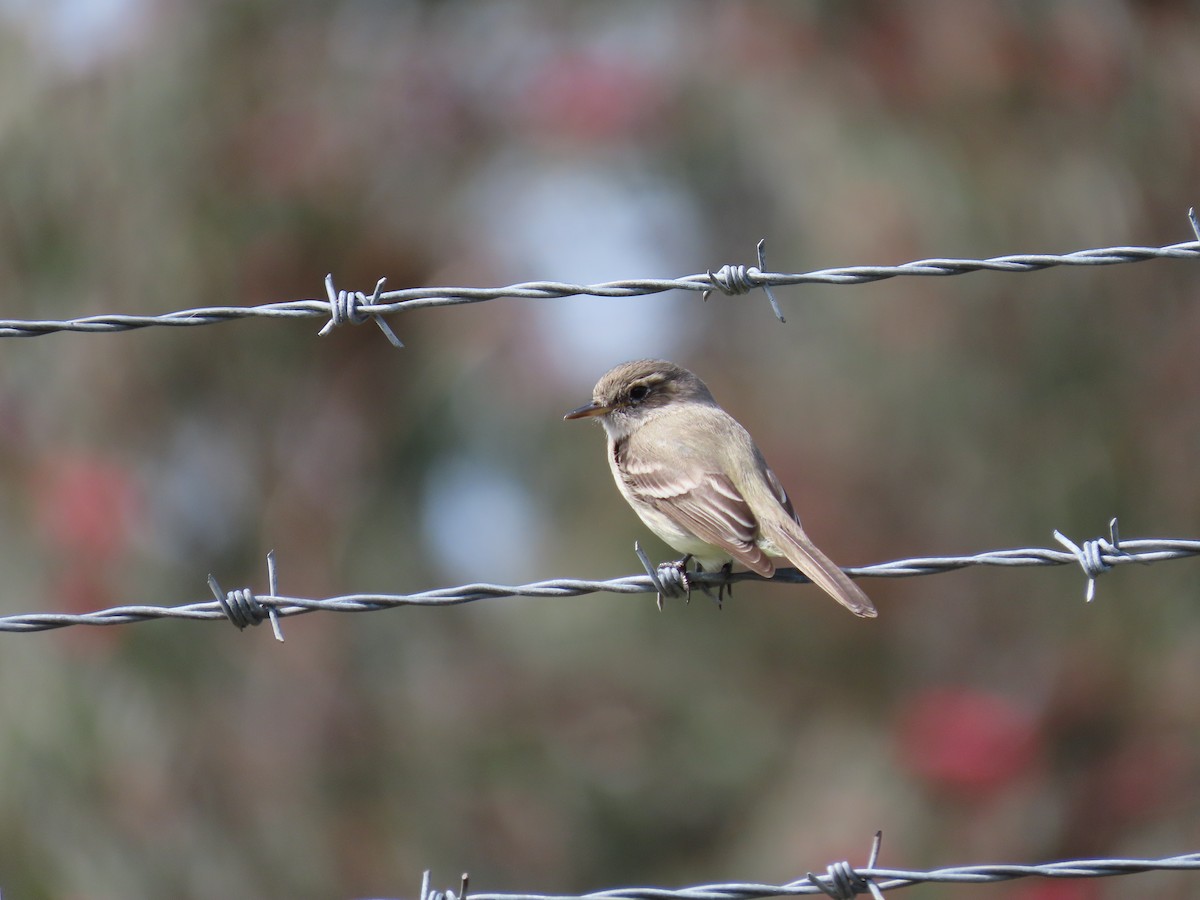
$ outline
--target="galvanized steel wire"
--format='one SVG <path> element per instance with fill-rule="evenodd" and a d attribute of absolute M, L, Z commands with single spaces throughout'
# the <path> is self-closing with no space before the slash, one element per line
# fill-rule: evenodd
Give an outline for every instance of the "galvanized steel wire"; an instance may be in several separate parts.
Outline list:
<path fill-rule="evenodd" d="M 985 864 L 918 870 L 878 867 L 879 838 L 877 834 L 869 864 L 857 868 L 844 861 L 830 864 L 823 874 L 807 873 L 804 878 L 782 884 L 743 882 L 706 884 L 676 889 L 649 887 L 629 887 L 579 894 L 539 894 L 470 892 L 466 890 L 467 876 L 463 875 L 463 886 L 460 890 L 432 891 L 427 872 L 422 882 L 419 900 L 753 900 L 776 897 L 822 895 L 844 900 L 865 894 L 879 899 L 883 892 L 920 884 L 986 884 L 1033 877 L 1056 879 L 1100 878 L 1160 871 L 1200 871 L 1200 852 L 1160 858 L 1097 858 L 1064 860 L 1038 864 Z"/>
<path fill-rule="evenodd" d="M 251 318 L 328 318 L 321 335 L 341 325 L 374 321 L 394 346 L 403 346 L 383 316 L 420 309 L 476 303 L 504 298 L 537 300 L 577 296 L 608 297 L 646 296 L 673 290 L 741 295 L 762 287 L 777 318 L 784 318 L 772 287 L 808 284 L 855 285 L 903 276 L 947 276 L 979 271 L 1028 272 L 1059 266 L 1105 266 L 1159 259 L 1200 260 L 1200 231 L 1194 211 L 1188 212 L 1197 240 L 1157 247 L 1129 246 L 1083 250 L 1062 254 L 1017 254 L 981 259 L 931 258 L 893 266 L 852 266 L 789 274 L 767 272 L 762 241 L 758 247 L 758 266 L 726 265 L 718 270 L 671 279 L 633 279 L 592 284 L 540 281 L 491 288 L 431 287 L 386 291 L 381 278 L 371 294 L 336 289 L 331 275 L 326 280 L 326 297 L 244 306 L 210 306 L 152 315 L 108 314 L 57 320 L 0 319 L 0 337 L 33 337 L 62 332 L 109 333 L 152 327 L 190 327 Z M 215 599 L 172 606 L 131 604 L 83 614 L 35 613 L 0 616 L 0 632 L 25 633 L 81 625 L 116 625 L 160 619 L 226 620 L 241 628 L 270 620 L 277 638 L 283 640 L 280 618 L 312 612 L 366 612 L 406 606 L 445 606 L 510 597 L 568 598 L 596 593 L 675 595 L 684 587 L 669 567 L 653 568 L 639 551 L 647 572 L 604 580 L 561 578 L 514 586 L 483 582 L 403 594 L 351 594 L 318 600 L 279 595 L 273 554 L 268 556 L 269 593 L 258 595 L 248 587 L 225 592 L 210 575 L 209 584 Z M 830 863 L 825 872 L 780 885 L 735 882 L 679 888 L 628 887 L 576 895 L 468 892 L 465 875 L 459 892 L 432 890 L 426 872 L 419 900 L 729 900 L 821 894 L 845 900 L 865 893 L 879 899 L 884 891 L 925 883 L 976 884 L 1026 878 L 1093 878 L 1149 872 L 1200 869 L 1200 852 L 1156 859 L 1074 859 L 1034 865 L 989 864 L 916 870 L 877 867 L 878 834 L 867 866 L 858 869 L 845 862 Z M 978 566 L 1080 566 L 1088 580 L 1086 600 L 1093 600 L 1096 579 L 1115 566 L 1145 564 L 1200 555 L 1200 541 L 1184 539 L 1119 540 L 1114 519 L 1109 536 L 1077 544 L 1055 531 L 1062 548 L 999 549 L 971 555 L 910 558 L 846 569 L 854 577 L 916 577 Z M 690 585 L 704 589 L 729 581 L 806 582 L 795 569 L 781 569 L 769 580 L 750 573 L 689 573 Z"/>
<path fill-rule="evenodd" d="M 670 567 L 604 580 L 560 578 L 519 585 L 480 582 L 403 594 L 349 594 L 319 600 L 278 595 L 273 555 L 268 556 L 269 593 L 257 594 L 247 587 L 225 593 L 211 576 L 209 583 L 215 599 L 172 606 L 133 604 L 87 613 L 28 613 L 0 617 L 0 632 L 25 633 L 79 625 L 107 626 L 161 619 L 228 620 L 240 628 L 271 619 L 277 638 L 283 639 L 278 619 L 313 612 L 367 612 L 407 606 L 447 606 L 513 597 L 568 598 L 603 592 L 628 595 L 679 591 L 664 590 L 664 576 Z M 1114 519 L 1110 536 L 1076 544 L 1055 531 L 1055 535 L 1068 549 L 1038 548 L 1002 549 L 968 555 L 907 558 L 844 570 L 853 577 L 895 578 L 931 575 L 977 566 L 1008 567 L 1079 565 L 1088 579 L 1088 601 L 1093 594 L 1095 579 L 1112 568 L 1132 564 L 1146 564 L 1200 555 L 1200 540 L 1170 539 L 1118 539 Z M 731 582 L 758 581 L 788 584 L 805 583 L 809 580 L 793 568 L 782 568 L 769 579 L 750 573 L 689 573 L 688 580 L 697 588 L 719 586 L 728 577 Z"/>
<path fill-rule="evenodd" d="M 706 298 L 713 290 L 736 296 L 763 287 L 776 316 L 784 320 L 772 287 L 808 284 L 853 285 L 905 276 L 950 276 L 979 271 L 1028 272 L 1060 266 L 1105 266 L 1159 259 L 1200 260 L 1200 231 L 1197 240 L 1158 247 L 1128 246 L 1081 250 L 1063 254 L 1015 254 L 982 259 L 930 258 L 892 266 L 851 266 L 796 273 L 767 273 L 762 241 L 758 247 L 759 266 L 726 265 L 717 270 L 674 278 L 646 278 L 587 284 L 547 281 L 528 282 L 493 288 L 447 287 L 418 287 L 384 292 L 381 278 L 371 294 L 336 289 L 331 275 L 326 278 L 326 296 L 250 306 L 210 306 L 152 315 L 105 314 L 58 320 L 0 319 L 0 337 L 33 337 L 62 332 L 109 333 L 152 327 L 191 327 L 251 318 L 285 319 L 328 318 L 320 333 L 325 335 L 341 324 L 374 321 L 394 346 L 403 346 L 383 316 L 429 308 L 477 303 L 505 298 L 538 300 L 577 296 L 608 297 L 647 296 L 671 290 L 699 292 Z M 1188 211 L 1195 231 L 1196 216 Z"/>

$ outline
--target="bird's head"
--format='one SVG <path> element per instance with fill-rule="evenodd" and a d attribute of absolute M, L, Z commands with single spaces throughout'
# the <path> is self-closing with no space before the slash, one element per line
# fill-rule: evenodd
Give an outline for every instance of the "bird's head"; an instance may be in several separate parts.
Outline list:
<path fill-rule="evenodd" d="M 565 420 L 597 417 L 610 436 L 618 438 L 629 434 L 643 422 L 669 405 L 680 403 L 716 403 L 706 385 L 693 373 L 669 361 L 647 359 L 622 363 L 604 374 L 594 388 L 592 402 L 566 413 Z"/>

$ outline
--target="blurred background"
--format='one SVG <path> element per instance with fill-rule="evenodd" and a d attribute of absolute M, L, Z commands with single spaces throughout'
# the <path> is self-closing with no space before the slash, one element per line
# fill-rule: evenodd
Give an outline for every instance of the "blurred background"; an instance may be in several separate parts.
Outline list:
<path fill-rule="evenodd" d="M 163 622 L 0 637 L 0 889 L 13 898 L 415 897 L 424 868 L 445 888 L 469 870 L 473 889 L 569 893 L 630 885 L 790 880 L 840 859 L 864 863 L 874 831 L 883 829 L 883 865 L 914 868 L 1101 855 L 1165 856 L 1200 849 L 1197 565 L 1178 562 L 1109 573 L 1089 607 L 1078 568 L 986 570 L 867 583 L 881 618 L 859 622 L 809 587 L 742 585 L 721 612 L 703 598 L 656 612 L 652 596 L 522 600 L 286 620 L 286 644 L 220 623 Z M 59 318 L 321 297 L 327 271 L 345 288 L 399 287 L 678 276 L 752 261 L 762 236 L 774 271 L 1191 240 L 1186 210 L 1200 198 L 1200 11 L 1183 2 L 635 3 L 0 0 L 0 278 L 5 318 Z M 611 485 L 599 428 L 561 420 L 612 363 L 651 354 L 694 368 L 761 444 L 819 545 L 843 565 L 1052 543 L 1052 531 L 1097 538 L 1116 514 L 1126 538 L 1200 535 L 1197 266 L 1158 260 L 1134 266 L 778 289 L 788 324 L 776 322 L 764 296 L 496 302 L 393 316 L 402 351 L 369 325 L 317 338 L 320 321 L 260 321 L 104 335 L 63 334 L 0 343 L 0 614 L 205 601 L 205 576 L 266 591 L 265 551 L 277 551 L 283 593 L 302 597 L 637 573 L 633 542 L 669 559 Z M 1049 899 L 1197 895 L 1195 874 L 912 891 L 914 896 Z"/>

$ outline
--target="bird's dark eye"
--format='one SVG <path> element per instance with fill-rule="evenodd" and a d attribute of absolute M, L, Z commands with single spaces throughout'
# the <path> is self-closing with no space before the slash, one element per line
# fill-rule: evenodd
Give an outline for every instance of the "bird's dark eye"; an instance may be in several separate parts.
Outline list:
<path fill-rule="evenodd" d="M 629 395 L 630 400 L 634 402 L 639 402 L 645 399 L 650 390 L 648 386 L 644 384 L 637 384 L 630 388 Z"/>

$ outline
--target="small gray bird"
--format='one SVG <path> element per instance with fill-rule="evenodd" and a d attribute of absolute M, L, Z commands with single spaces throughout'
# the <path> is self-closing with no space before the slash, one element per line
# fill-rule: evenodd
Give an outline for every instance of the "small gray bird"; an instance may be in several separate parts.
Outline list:
<path fill-rule="evenodd" d="M 747 431 L 718 405 L 706 385 L 692 372 L 666 360 L 639 360 L 618 365 L 605 374 L 594 388 L 592 402 L 566 414 L 565 420 L 597 416 L 607 435 L 608 461 L 621 494 L 647 526 L 666 543 L 695 560 L 705 571 L 728 570 L 736 561 L 759 575 L 770 577 L 776 569 L 770 557 L 783 557 L 857 616 L 874 618 L 878 613 L 865 593 L 813 544 L 802 529 L 789 498 Z"/>

